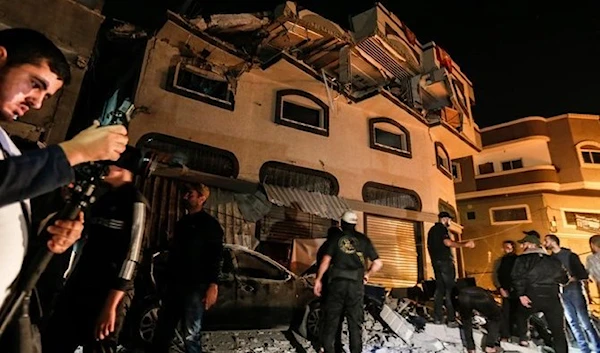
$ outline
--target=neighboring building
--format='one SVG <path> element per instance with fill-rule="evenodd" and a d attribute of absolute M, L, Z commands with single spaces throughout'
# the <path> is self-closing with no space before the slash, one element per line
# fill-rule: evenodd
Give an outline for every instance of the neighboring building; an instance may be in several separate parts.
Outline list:
<path fill-rule="evenodd" d="M 141 147 L 163 153 L 163 163 L 144 184 L 144 191 L 154 207 L 149 228 L 152 246 L 163 247 L 180 211 L 174 178 L 203 181 L 214 189 L 208 207 L 224 225 L 227 242 L 253 247 L 260 240 L 259 249 L 300 273 L 332 224 L 348 207 L 358 211 L 361 221 L 358 228 L 366 231 L 378 248 L 385 263 L 382 273 L 372 281 L 391 287 L 414 285 L 419 279 L 433 277 L 427 265 L 425 237 L 441 209 L 456 214 L 451 159 L 470 156 L 480 151 L 479 131 L 470 111 L 474 100 L 472 84 L 444 51 L 434 43 L 422 45 L 404 24 L 380 5 L 352 18 L 352 33 L 308 10 L 299 10 L 289 1 L 268 14 L 211 15 L 187 20 L 171 12 L 164 27 L 150 40 L 135 99 L 138 112 L 130 127 L 131 141 Z M 456 223 L 451 229 L 459 236 L 462 228 Z"/>
<path fill-rule="evenodd" d="M 521 231 L 535 229 L 542 235 L 554 232 L 561 240 L 561 244 L 580 254 L 583 262 L 590 251 L 587 239 L 594 233 L 600 233 L 600 136 L 600 115 L 566 114 L 550 118 L 530 117 L 481 129 L 481 136 L 484 148 L 478 155 L 452 160 L 456 176 L 455 181 L 456 196 L 461 220 L 464 227 L 463 238 L 486 238 L 478 243 L 478 247 L 464 260 L 467 274 L 473 275 L 484 285 L 491 286 L 491 274 L 493 261 L 501 255 L 501 242 L 506 239 L 516 240 L 522 236 Z"/>
<path fill-rule="evenodd" d="M 8 133 L 17 138 L 17 142 L 23 141 L 29 143 L 43 142 L 50 144 L 61 142 L 65 139 L 82 83 L 96 40 L 96 35 L 104 18 L 100 13 L 101 4 L 95 4 L 99 1 L 87 0 L 21 0 L 17 1 L 0 1 L 0 29 L 19 27 L 31 28 L 43 33 L 56 43 L 63 52 L 71 65 L 72 80 L 70 85 L 62 90 L 39 110 L 30 112 L 16 122 L 0 124 Z"/>

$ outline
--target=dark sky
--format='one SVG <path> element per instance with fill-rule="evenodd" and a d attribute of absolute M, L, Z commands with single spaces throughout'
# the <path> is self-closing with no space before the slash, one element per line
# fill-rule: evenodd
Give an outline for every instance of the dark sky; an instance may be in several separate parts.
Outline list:
<path fill-rule="evenodd" d="M 475 119 L 481 127 L 487 126 L 534 115 L 547 117 L 569 112 L 574 113 L 600 114 L 600 1 L 577 0 L 563 1 L 465 0 L 446 1 L 428 0 L 382 0 L 383 4 L 411 29 L 422 43 L 432 40 L 442 46 L 473 82 L 476 96 Z M 348 16 L 359 13 L 372 7 L 375 2 L 356 0 L 297 0 L 298 4 L 320 14 L 345 28 L 349 27 Z M 270 10 L 283 1 L 235 1 L 221 0 L 208 2 L 207 11 L 236 13 L 257 10 Z"/>

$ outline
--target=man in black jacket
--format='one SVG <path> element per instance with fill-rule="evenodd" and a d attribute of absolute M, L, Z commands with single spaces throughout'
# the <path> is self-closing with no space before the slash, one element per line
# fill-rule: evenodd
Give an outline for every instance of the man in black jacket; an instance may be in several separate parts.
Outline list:
<path fill-rule="evenodd" d="M 201 336 L 201 328 L 204 311 L 210 309 L 216 302 L 218 294 L 218 279 L 221 271 L 223 251 L 223 239 L 224 233 L 219 221 L 207 213 L 203 207 L 210 194 L 209 188 L 202 184 L 187 184 L 184 189 L 183 200 L 188 213 L 176 223 L 167 265 L 168 280 L 166 293 L 158 317 L 158 321 L 153 343 L 154 353 L 169 353 L 170 344 L 174 336 L 177 323 L 181 320 L 186 353 L 202 353 Z"/>
<path fill-rule="evenodd" d="M 21 152 L 4 129 L 0 126 L 0 221 L 0 302 L 1 306 L 8 296 L 16 292 L 12 285 L 19 274 L 31 239 L 41 240 L 40 245 L 55 253 L 62 253 L 80 237 L 83 226 L 83 213 L 75 220 L 60 220 L 46 227 L 51 239 L 36 239 L 31 228 L 31 215 L 29 199 L 44 194 L 69 183 L 75 177 L 71 167 L 80 163 L 101 160 L 116 160 L 127 144 L 127 130 L 121 126 L 98 128 L 96 124 L 70 140 L 43 149 Z M 71 76 L 69 64 L 59 48 L 41 33 L 30 29 L 12 28 L 0 30 L 0 120 L 8 124 L 22 116 L 31 109 L 41 109 L 44 102 L 68 84 Z M 5 333 L 0 341 L 0 350 L 9 352 L 14 349 L 7 346 L 14 344 L 9 333 Z"/>
<path fill-rule="evenodd" d="M 590 319 L 586 298 L 583 293 L 583 282 L 588 279 L 588 274 L 578 255 L 574 253 L 570 249 L 560 247 L 560 240 L 555 234 L 549 234 L 545 236 L 545 247 L 552 252 L 552 256 L 559 260 L 567 271 L 569 275 L 569 283 L 563 287 L 562 297 L 565 316 L 580 349 L 583 353 L 600 352 L 600 338 Z"/>
<path fill-rule="evenodd" d="M 568 279 L 567 274 L 560 261 L 549 256 L 541 247 L 541 240 L 534 235 L 527 235 L 519 241 L 525 251 L 516 259 L 511 276 L 515 292 L 520 302 L 527 310 L 527 316 L 518 321 L 521 345 L 528 345 L 527 329 L 523 324 L 527 322 L 528 316 L 533 313 L 543 312 L 553 337 L 553 347 L 556 353 L 567 353 L 567 344 L 564 329 L 564 315 L 559 295 L 560 285 L 567 283 Z"/>
<path fill-rule="evenodd" d="M 0 275 L 0 305 L 4 302 L 6 295 L 10 292 L 9 287 L 19 273 L 26 250 L 30 231 L 30 212 L 29 199 L 51 191 L 72 181 L 74 176 L 71 166 L 84 162 L 108 159 L 116 160 L 127 144 L 126 129 L 121 126 L 99 128 L 95 125 L 70 140 L 43 149 L 21 152 L 12 141 L 4 129 L 0 126 L 0 220 L 0 267 L 3 271 Z M 0 30 L 0 120 L 8 124 L 32 109 L 40 109 L 45 100 L 57 93 L 70 79 L 70 67 L 62 52 L 45 36 L 33 30 L 17 28 Z M 54 237 L 46 244 L 53 253 L 61 253 L 71 246 L 80 236 L 83 218 L 75 221 L 65 221 L 50 225 L 48 230 Z"/>
<path fill-rule="evenodd" d="M 501 328 L 501 338 L 506 340 L 511 337 L 511 323 L 514 322 L 516 315 L 516 311 L 519 310 L 520 305 L 517 297 L 515 297 L 511 280 L 511 274 L 515 261 L 517 257 L 515 249 L 515 242 L 511 240 L 505 240 L 503 243 L 503 250 L 505 254 L 501 258 L 496 274 L 498 289 L 502 297 L 502 314 L 503 316 Z"/>

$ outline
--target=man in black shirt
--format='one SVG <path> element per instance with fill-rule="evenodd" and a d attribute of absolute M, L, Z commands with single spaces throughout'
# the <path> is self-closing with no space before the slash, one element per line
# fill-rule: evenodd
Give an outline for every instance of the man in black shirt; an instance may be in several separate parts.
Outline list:
<path fill-rule="evenodd" d="M 329 228 L 326 241 L 319 247 L 317 254 L 317 271 L 323 259 L 326 254 L 331 242 L 339 238 L 342 232 L 341 228 L 338 226 L 334 226 Z M 336 353 L 340 353 L 343 352 L 343 346 L 341 340 L 343 320 L 340 320 L 335 338 L 334 348 Z M 321 307 L 325 313 L 327 309 L 325 303 L 327 297 L 328 283 L 329 283 L 327 273 L 323 274 L 322 284 L 323 282 Z M 322 348 L 325 342 L 323 337 L 325 320 L 321 320 L 320 325 L 320 342 Z"/>
<path fill-rule="evenodd" d="M 504 254 L 500 260 L 500 262 L 495 274 L 497 279 L 497 286 L 502 298 L 502 307 L 503 317 L 501 329 L 501 339 L 508 340 L 511 336 L 511 323 L 517 321 L 517 311 L 520 310 L 520 304 L 517 297 L 515 297 L 511 282 L 511 274 L 514 263 L 517 257 L 515 249 L 515 242 L 511 240 L 505 240 L 503 243 L 503 248 Z"/>
<path fill-rule="evenodd" d="M 133 283 L 141 257 L 147 202 L 134 185 L 133 178 L 142 154 L 130 145 L 126 150 L 115 164 L 109 166 L 109 172 L 104 181 L 107 187 L 91 207 L 89 216 L 85 226 L 86 238 L 82 248 L 75 257 L 73 270 L 66 283 L 64 291 L 60 296 L 55 310 L 42 334 L 43 352 L 71 352 L 81 345 L 86 352 L 116 352 L 119 334 L 123 324 L 127 309 L 133 296 Z"/>
<path fill-rule="evenodd" d="M 452 292 L 455 286 L 456 274 L 451 248 L 460 248 L 465 247 L 474 249 L 475 245 L 473 241 L 456 242 L 452 240 L 447 229 L 450 225 L 451 217 L 448 212 L 442 212 L 438 215 L 439 221 L 428 231 L 428 236 L 427 243 L 436 282 L 436 286 L 434 304 L 434 320 L 437 325 L 443 322 L 442 306 L 445 299 L 448 323 L 448 327 L 459 327 L 455 320 L 455 311 L 452 302 Z"/>
<path fill-rule="evenodd" d="M 190 184 L 186 186 L 183 200 L 188 214 L 181 218 L 176 224 L 167 266 L 168 278 L 167 289 L 163 303 L 158 315 L 158 321 L 153 343 L 154 351 L 158 353 L 167 353 L 174 335 L 177 323 L 181 320 L 186 353 L 197 353 L 202 352 L 201 339 L 201 325 L 204 311 L 210 309 L 216 302 L 218 294 L 218 278 L 221 270 L 223 251 L 223 239 L 224 233 L 219 221 L 204 211 L 203 207 L 210 193 L 209 188 L 202 184 Z"/>
<path fill-rule="evenodd" d="M 326 272 L 328 276 L 328 292 L 324 302 L 326 308 L 323 337 L 324 349 L 325 353 L 335 353 L 334 345 L 335 337 L 340 321 L 345 316 L 348 322 L 348 328 L 350 336 L 350 353 L 362 353 L 362 336 L 364 284 L 368 282 L 369 276 L 378 271 L 383 265 L 373 245 L 366 235 L 354 230 L 359 218 L 353 211 L 346 211 L 342 217 L 341 224 L 342 232 L 330 242 L 319 267 L 314 289 L 314 294 L 321 297 L 323 286 L 322 280 Z M 371 265 L 365 274 L 365 267 L 367 259 L 371 261 Z"/>

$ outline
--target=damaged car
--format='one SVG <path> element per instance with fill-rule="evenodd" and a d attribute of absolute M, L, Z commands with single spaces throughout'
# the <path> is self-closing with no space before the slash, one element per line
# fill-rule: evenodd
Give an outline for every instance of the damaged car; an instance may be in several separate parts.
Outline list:
<path fill-rule="evenodd" d="M 297 276 L 267 256 L 242 246 L 227 244 L 224 245 L 222 272 L 219 279 L 219 291 L 217 303 L 211 310 L 205 312 L 203 320 L 203 331 L 228 330 L 284 330 L 293 329 L 304 335 L 308 332 L 317 333 L 320 310 L 314 315 L 306 315 L 313 308 L 319 308 L 314 304 L 317 300 L 313 293 L 313 287 L 305 278 Z M 128 336 L 129 346 L 147 346 L 151 344 L 155 328 L 165 281 L 167 250 L 153 254 L 149 271 L 152 290 L 141 298 L 137 297 L 127 317 Z M 179 332 L 176 336 L 176 345 L 183 344 Z"/>

